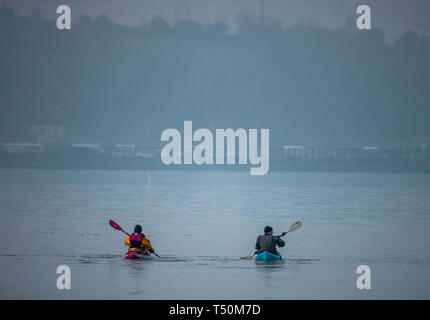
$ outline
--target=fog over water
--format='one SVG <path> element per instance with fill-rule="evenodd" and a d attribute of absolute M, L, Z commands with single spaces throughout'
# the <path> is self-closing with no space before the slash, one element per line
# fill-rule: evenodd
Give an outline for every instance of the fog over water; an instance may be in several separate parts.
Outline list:
<path fill-rule="evenodd" d="M 245 13 L 241 18 L 238 33 L 230 36 L 226 23 L 203 25 L 186 19 L 171 25 L 160 16 L 138 26 L 121 26 L 104 14 L 94 19 L 80 15 L 71 29 L 63 32 L 56 29 L 54 21 L 44 20 L 36 10 L 30 17 L 19 17 L 11 8 L 1 7 L 0 12 L 0 65 L 1 69 L 0 86 L 2 101 L 0 112 L 0 142 L 35 142 L 28 130 L 30 124 L 63 124 L 66 128 L 66 139 L 71 143 L 160 145 L 161 132 L 168 128 L 182 129 L 184 120 L 192 120 L 195 128 L 246 128 L 268 128 L 271 132 L 270 138 L 271 146 L 300 145 L 315 147 L 416 146 L 416 141 L 430 136 L 429 117 L 430 92 L 426 84 L 430 83 L 430 38 L 408 31 L 390 45 L 385 41 L 383 29 L 376 27 L 370 30 L 358 31 L 352 19 L 341 29 L 329 29 L 313 25 L 297 25 L 289 29 L 268 18 L 263 25 Z"/>
<path fill-rule="evenodd" d="M 428 16 L 430 5 L 427 0 L 395 0 L 387 1 L 369 0 L 365 2 L 358 0 L 264 0 L 263 11 L 267 18 L 281 21 L 284 26 L 289 27 L 298 24 L 312 24 L 330 28 L 339 28 L 343 26 L 346 19 L 356 17 L 356 8 L 364 3 L 372 8 L 374 26 L 382 29 L 388 40 L 392 42 L 408 30 L 414 31 L 424 35 L 430 35 L 430 23 Z M 126 25 L 137 25 L 148 21 L 157 16 L 161 17 L 170 23 L 174 23 L 178 19 L 189 18 L 198 23 L 205 24 L 219 22 L 227 24 L 231 32 L 236 32 L 239 26 L 240 15 L 247 14 L 258 20 L 260 15 L 260 0 L 166 0 L 162 1 L 154 0 L 74 0 L 71 6 L 77 17 L 81 14 L 87 15 L 94 18 L 104 13 L 115 22 Z M 22 0 L 18 1 L 10 0 L 0 0 L 0 4 L 8 5 L 16 9 L 19 14 L 28 15 L 36 8 L 42 12 L 43 16 L 51 19 L 56 19 L 56 7 L 64 2 L 56 0 Z"/>

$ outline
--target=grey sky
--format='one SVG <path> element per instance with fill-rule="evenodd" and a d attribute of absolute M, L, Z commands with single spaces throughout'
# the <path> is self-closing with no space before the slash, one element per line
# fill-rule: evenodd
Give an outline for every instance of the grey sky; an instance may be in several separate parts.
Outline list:
<path fill-rule="evenodd" d="M 258 16 L 260 0 L 100 0 L 0 0 L 0 5 L 7 5 L 14 8 L 18 14 L 27 15 L 35 8 L 39 9 L 44 17 L 54 19 L 56 15 L 56 7 L 60 4 L 68 4 L 72 9 L 72 18 L 83 14 L 94 17 L 104 13 L 117 23 L 129 25 L 141 24 L 156 16 L 160 16 L 170 22 L 174 22 L 177 2 L 188 2 L 190 18 L 196 22 L 204 24 L 212 22 L 221 21 L 228 24 L 231 32 L 235 31 L 237 24 L 236 18 L 239 13 L 245 10 L 254 12 Z M 430 20 L 428 16 L 430 12 L 430 1 L 426 0 L 264 0 L 265 16 L 280 20 L 287 27 L 296 23 L 317 23 L 329 28 L 337 28 L 342 26 L 347 18 L 356 16 L 355 11 L 358 5 L 366 4 L 372 8 L 372 26 L 381 28 L 390 42 L 408 30 L 412 30 L 420 34 L 430 36 Z"/>

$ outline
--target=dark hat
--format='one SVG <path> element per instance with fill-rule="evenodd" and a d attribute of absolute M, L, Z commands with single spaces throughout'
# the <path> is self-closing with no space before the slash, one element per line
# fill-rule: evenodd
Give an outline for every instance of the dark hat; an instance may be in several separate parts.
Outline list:
<path fill-rule="evenodd" d="M 264 232 L 265 234 L 273 231 L 272 227 L 268 226 L 267 225 L 264 229 Z"/>
<path fill-rule="evenodd" d="M 140 225 L 136 225 L 134 228 L 134 233 L 141 233 L 142 231 L 142 226 Z"/>

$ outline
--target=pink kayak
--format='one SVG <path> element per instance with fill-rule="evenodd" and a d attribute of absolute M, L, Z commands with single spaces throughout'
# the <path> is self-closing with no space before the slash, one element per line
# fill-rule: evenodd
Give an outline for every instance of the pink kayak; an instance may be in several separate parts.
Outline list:
<path fill-rule="evenodd" d="M 141 252 L 127 252 L 124 256 L 125 259 L 144 259 L 150 257 L 150 254 Z"/>

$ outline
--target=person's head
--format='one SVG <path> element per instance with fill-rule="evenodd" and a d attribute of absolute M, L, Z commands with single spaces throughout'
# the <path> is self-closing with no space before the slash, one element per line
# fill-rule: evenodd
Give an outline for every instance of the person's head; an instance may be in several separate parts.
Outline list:
<path fill-rule="evenodd" d="M 268 226 L 267 225 L 264 229 L 264 234 L 269 235 L 273 235 L 273 231 L 272 227 Z"/>
<path fill-rule="evenodd" d="M 140 225 L 136 225 L 134 228 L 134 233 L 141 233 L 142 231 L 142 226 Z"/>

